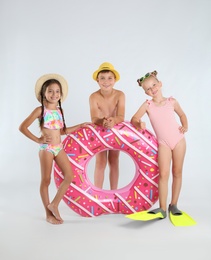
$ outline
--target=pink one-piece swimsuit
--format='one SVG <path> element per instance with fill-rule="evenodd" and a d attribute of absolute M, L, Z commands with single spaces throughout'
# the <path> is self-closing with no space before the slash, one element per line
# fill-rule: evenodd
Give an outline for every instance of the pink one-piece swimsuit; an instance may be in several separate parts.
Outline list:
<path fill-rule="evenodd" d="M 172 150 L 173 150 L 179 141 L 183 138 L 184 138 L 184 134 L 180 132 L 179 127 L 180 126 L 176 120 L 174 109 L 171 98 L 167 98 L 165 104 L 161 106 L 157 106 L 152 100 L 149 101 L 147 100 L 148 107 L 147 112 L 151 123 L 157 137 L 159 145 L 160 144 L 162 144 L 168 146 Z"/>

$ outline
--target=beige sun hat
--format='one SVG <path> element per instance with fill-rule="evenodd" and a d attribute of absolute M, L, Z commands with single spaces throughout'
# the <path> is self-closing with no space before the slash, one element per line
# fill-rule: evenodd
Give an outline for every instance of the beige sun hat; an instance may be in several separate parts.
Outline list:
<path fill-rule="evenodd" d="M 120 77 L 119 73 L 115 70 L 113 65 L 111 63 L 105 62 L 103 63 L 99 66 L 99 69 L 94 72 L 93 75 L 93 79 L 97 81 L 97 77 L 99 73 L 100 72 L 104 70 L 108 70 L 114 73 L 116 80 L 117 82 L 120 78 Z"/>
<path fill-rule="evenodd" d="M 35 85 L 35 93 L 36 97 L 40 103 L 41 101 L 41 99 L 40 92 L 43 85 L 47 80 L 54 79 L 60 82 L 60 83 L 62 87 L 62 92 L 63 94 L 61 98 L 61 102 L 63 102 L 67 96 L 68 92 L 68 84 L 64 77 L 58 74 L 46 74 L 42 76 L 37 80 L 37 81 Z"/>

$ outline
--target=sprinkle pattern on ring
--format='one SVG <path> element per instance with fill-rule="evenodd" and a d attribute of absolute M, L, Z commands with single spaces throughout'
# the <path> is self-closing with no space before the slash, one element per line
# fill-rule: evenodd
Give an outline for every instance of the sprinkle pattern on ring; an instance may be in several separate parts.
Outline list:
<path fill-rule="evenodd" d="M 92 217 L 99 216 L 103 214 L 110 214 L 117 213 L 128 214 L 149 209 L 158 199 L 158 182 L 159 172 L 157 160 L 157 138 L 148 130 L 137 130 L 128 122 L 125 121 L 116 125 L 111 129 L 106 129 L 100 126 L 93 125 L 88 125 L 79 129 L 64 139 L 63 144 L 73 170 L 74 178 L 63 199 L 66 204 L 75 212 L 84 217 Z M 135 175 L 132 181 L 124 187 L 116 190 L 102 190 L 95 187 L 89 180 L 86 172 L 89 161 L 98 153 L 102 151 L 111 149 L 123 151 L 131 157 L 135 164 Z M 54 163 L 54 178 L 57 189 L 64 178 L 58 166 Z"/>

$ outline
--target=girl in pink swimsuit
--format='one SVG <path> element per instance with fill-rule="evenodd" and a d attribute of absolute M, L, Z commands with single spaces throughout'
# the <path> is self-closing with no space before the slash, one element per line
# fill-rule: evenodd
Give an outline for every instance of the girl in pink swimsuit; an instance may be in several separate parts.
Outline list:
<path fill-rule="evenodd" d="M 39 154 L 41 169 L 41 177 L 40 192 L 42 200 L 46 213 L 46 219 L 49 223 L 56 224 L 61 224 L 63 222 L 58 209 L 59 204 L 70 184 L 73 178 L 73 172 L 68 158 L 63 148 L 61 139 L 61 135 L 70 133 L 85 125 L 85 123 L 66 128 L 63 111 L 60 103 L 67 97 L 68 86 L 66 80 L 61 76 L 57 74 L 47 74 L 39 78 L 36 84 L 35 89 L 36 96 L 41 105 L 33 110 L 33 111 L 22 123 L 18 129 L 28 138 L 40 144 L 40 149 Z M 64 176 L 64 178 L 53 200 L 50 203 L 48 188 L 50 183 L 53 161 L 56 162 Z M 28 128 L 38 118 L 40 126 L 41 132 L 41 137 L 35 136 Z"/>
<path fill-rule="evenodd" d="M 162 92 L 162 83 L 157 78 L 157 71 L 150 72 L 143 77 L 137 80 L 139 84 L 148 96 L 152 97 L 152 99 L 145 101 L 131 119 L 131 123 L 137 128 L 141 129 L 145 129 L 146 127 L 145 123 L 141 119 L 145 113 L 147 113 L 158 140 L 159 145 L 158 148 L 158 162 L 160 175 L 159 180 L 159 200 L 160 208 L 148 212 L 156 214 L 159 212 L 162 213 L 164 219 L 166 216 L 168 188 L 168 182 L 170 171 L 171 161 L 172 163 L 172 173 L 173 177 L 172 188 L 172 197 L 168 209 L 173 214 L 183 214 L 177 207 L 177 205 L 182 183 L 182 173 L 183 165 L 186 149 L 186 144 L 184 134 L 188 129 L 188 123 L 186 115 L 177 101 L 177 100 L 171 97 L 167 98 L 163 97 Z M 178 124 L 176 120 L 175 113 L 178 115 L 181 125 Z"/>

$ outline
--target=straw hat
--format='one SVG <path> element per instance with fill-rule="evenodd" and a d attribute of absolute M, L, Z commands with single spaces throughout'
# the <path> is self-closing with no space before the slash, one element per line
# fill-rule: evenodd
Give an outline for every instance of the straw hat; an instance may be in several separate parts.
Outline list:
<path fill-rule="evenodd" d="M 104 70 L 108 70 L 114 73 L 115 77 L 116 77 L 116 81 L 117 81 L 121 78 L 120 77 L 119 73 L 115 70 L 113 65 L 111 63 L 105 62 L 101 64 L 98 70 L 96 70 L 93 74 L 93 79 L 97 81 L 97 77 L 99 73 L 100 72 Z"/>
<path fill-rule="evenodd" d="M 62 92 L 63 94 L 61 98 L 61 102 L 63 102 L 67 96 L 68 90 L 68 84 L 67 82 L 61 75 L 57 74 L 46 74 L 42 76 L 37 80 L 35 87 L 35 93 L 36 97 L 40 103 L 41 101 L 41 99 L 40 92 L 43 85 L 47 80 L 54 79 L 59 81 L 62 87 Z"/>

